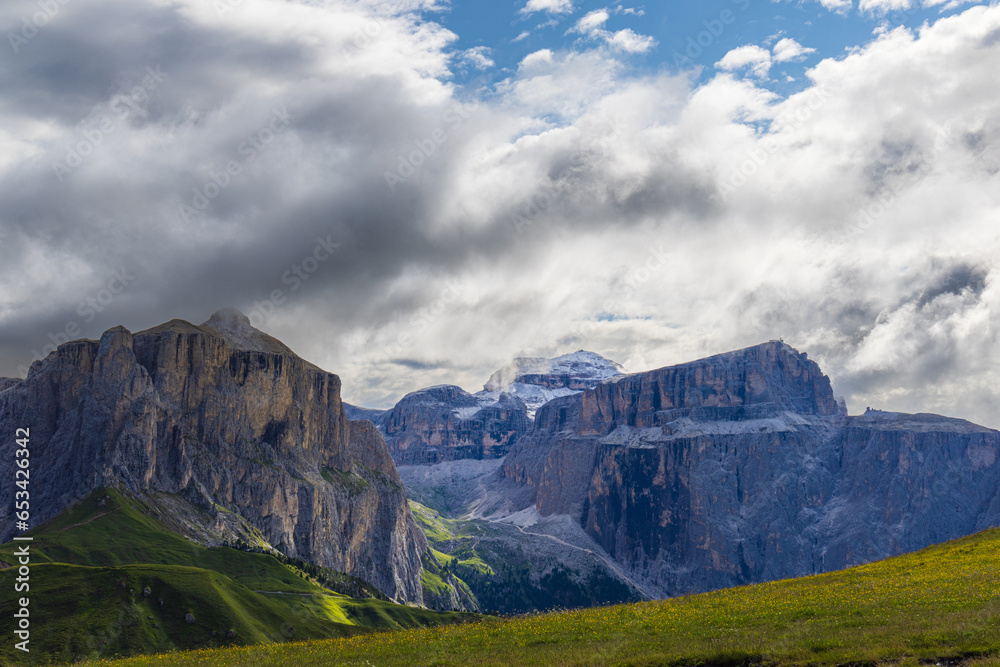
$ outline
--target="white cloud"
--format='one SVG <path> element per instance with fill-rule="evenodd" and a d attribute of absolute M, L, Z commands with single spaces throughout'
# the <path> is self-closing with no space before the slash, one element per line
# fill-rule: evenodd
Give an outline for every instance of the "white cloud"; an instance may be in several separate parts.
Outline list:
<path fill-rule="evenodd" d="M 519 11 L 523 15 L 528 15 L 538 12 L 544 12 L 552 14 L 567 14 L 572 12 L 574 8 L 571 0 L 528 0 L 527 4 Z"/>
<path fill-rule="evenodd" d="M 816 51 L 816 49 L 804 47 L 795 40 L 791 38 L 783 38 L 777 42 L 773 48 L 773 58 L 775 62 L 786 62 L 796 60 Z"/>
<path fill-rule="evenodd" d="M 494 66 L 495 62 L 489 57 L 491 53 L 491 49 L 483 46 L 478 46 L 463 51 L 460 55 L 462 61 L 467 63 L 476 68 L 482 70 L 488 69 Z"/>
<path fill-rule="evenodd" d="M 908 10 L 912 5 L 911 0 L 859 0 L 859 10 L 863 12 L 885 12 L 899 10 Z"/>
<path fill-rule="evenodd" d="M 733 71 L 748 67 L 752 74 L 758 77 L 763 77 L 767 75 L 772 63 L 771 54 L 768 50 L 757 45 L 745 45 L 729 51 L 721 60 L 716 63 L 717 68 L 729 71 Z"/>
<path fill-rule="evenodd" d="M 940 11 L 942 12 L 959 7 L 964 4 L 968 4 L 977 0 L 924 0 L 923 6 L 927 7 L 942 6 Z"/>
<path fill-rule="evenodd" d="M 629 53 L 640 53 L 647 52 L 656 46 L 656 40 L 650 36 L 642 35 L 636 33 L 630 29 L 623 29 L 613 33 L 605 39 L 609 45 Z"/>
<path fill-rule="evenodd" d="M 590 12 L 581 18 L 568 32 L 581 34 L 588 38 L 601 41 L 614 49 L 633 54 L 648 52 L 656 46 L 657 42 L 653 37 L 639 34 L 628 28 L 611 32 L 603 28 L 611 16 L 607 9 L 598 9 Z M 619 5 L 616 9 L 616 13 L 628 13 Z"/>
<path fill-rule="evenodd" d="M 829 10 L 841 13 L 845 13 L 849 12 L 853 5 L 852 0 L 818 0 L 823 7 Z"/>
<path fill-rule="evenodd" d="M 522 41 L 531 35 L 530 31 L 522 31 L 511 41 L 516 43 Z"/>
<path fill-rule="evenodd" d="M 551 63 L 553 60 L 553 52 L 549 49 L 542 49 L 529 54 L 522 59 L 521 66 L 525 68 L 529 68 L 544 63 Z"/>
<path fill-rule="evenodd" d="M 589 12 L 577 21 L 572 31 L 584 34 L 592 34 L 596 31 L 602 29 L 610 17 L 609 12 L 605 9 L 600 9 Z"/>

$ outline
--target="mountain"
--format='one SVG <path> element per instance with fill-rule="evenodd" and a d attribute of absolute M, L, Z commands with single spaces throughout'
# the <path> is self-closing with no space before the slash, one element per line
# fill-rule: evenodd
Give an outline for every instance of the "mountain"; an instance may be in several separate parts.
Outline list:
<path fill-rule="evenodd" d="M 375 423 L 385 436 L 391 454 L 398 465 L 430 465 L 454 460 L 473 459 L 501 459 L 530 427 L 536 409 L 553 398 L 572 395 L 622 374 L 621 366 L 594 353 L 581 351 L 551 359 L 520 358 L 493 373 L 481 392 L 472 394 L 454 385 L 440 385 L 419 390 L 406 395 L 391 409 L 382 411 L 352 406 L 345 407 L 351 419 L 368 419 Z"/>
<path fill-rule="evenodd" d="M 400 465 L 433 464 L 456 459 L 494 459 L 503 457 L 518 438 L 526 432 L 530 423 L 524 403 L 508 394 L 501 394 L 494 400 L 483 401 L 456 386 L 442 385 L 419 390 L 406 395 L 378 420 L 394 460 Z"/>
<path fill-rule="evenodd" d="M 621 365 L 592 352 L 582 350 L 550 359 L 540 358 L 517 358 L 491 375 L 482 392 L 476 395 L 481 399 L 493 398 L 505 393 L 521 399 L 527 406 L 529 417 L 534 418 L 535 411 L 550 400 L 589 389 L 607 380 L 623 375 L 625 371 Z"/>
<path fill-rule="evenodd" d="M 967 422 L 933 415 L 910 415 L 873 411 L 851 418 L 834 397 L 828 377 L 807 356 L 778 341 L 681 365 L 620 377 L 577 394 L 553 400 L 539 409 L 530 432 L 517 441 L 494 476 L 480 483 L 475 515 L 497 520 L 531 511 L 549 522 L 562 517 L 598 544 L 630 578 L 652 595 L 664 597 L 832 570 L 914 550 L 1000 524 L 1000 433 Z"/>
<path fill-rule="evenodd" d="M 253 328 L 238 311 L 221 311 L 199 326 L 178 319 L 134 334 L 119 326 L 106 331 L 99 341 L 82 340 L 65 343 L 43 360 L 33 363 L 25 379 L 0 384 L 0 431 L 12 434 L 19 428 L 30 428 L 32 526 L 56 516 L 98 488 L 116 488 L 142 501 L 149 514 L 177 533 L 205 546 L 235 543 L 281 552 L 284 556 L 352 575 L 368 582 L 394 601 L 422 603 L 421 562 L 428 547 L 408 508 L 406 494 L 382 436 L 369 422 L 347 420 L 341 400 L 339 378 L 301 359 L 280 342 Z M 13 534 L 14 484 L 0 485 L 0 541 Z M 0 461 L 0 473 L 13 480 L 13 457 Z"/>
<path fill-rule="evenodd" d="M 407 489 L 416 516 L 429 541 L 432 557 L 424 559 L 425 599 L 435 608 L 456 608 L 501 613 L 520 613 L 556 607 L 577 607 L 650 598 L 578 527 L 528 514 L 498 521 L 465 516 L 468 502 L 483 491 L 483 481 L 493 474 L 512 447 L 531 429 L 536 408 L 554 398 L 574 395 L 624 373 L 620 365 L 592 352 L 580 351 L 551 359 L 520 357 L 492 374 L 482 391 L 472 394 L 452 384 L 430 387 L 405 395 L 391 410 L 382 411 L 345 405 L 351 419 L 369 419 L 381 430 Z"/>

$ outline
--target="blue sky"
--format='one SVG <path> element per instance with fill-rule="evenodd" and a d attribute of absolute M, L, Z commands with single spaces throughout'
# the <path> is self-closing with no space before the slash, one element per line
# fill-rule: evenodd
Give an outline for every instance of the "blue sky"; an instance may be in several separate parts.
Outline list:
<path fill-rule="evenodd" d="M 613 4 L 583 0 L 542 0 L 537 10 L 529 11 L 527 2 L 473 2 L 454 0 L 449 8 L 427 15 L 456 34 L 455 51 L 475 50 L 493 63 L 470 61 L 455 68 L 456 83 L 482 85 L 484 80 L 496 82 L 514 74 L 522 58 L 537 50 L 581 50 L 608 47 L 604 38 L 624 30 L 653 40 L 648 47 L 630 55 L 619 49 L 634 74 L 685 69 L 700 68 L 700 81 L 704 82 L 720 71 L 715 65 L 734 49 L 755 45 L 772 51 L 782 39 L 790 39 L 802 47 L 801 55 L 785 50 L 785 59 L 773 62 L 761 82 L 776 93 L 785 94 L 803 89 L 808 84 L 804 72 L 823 58 L 841 57 L 849 50 L 871 41 L 878 30 L 903 26 L 912 28 L 967 9 L 970 4 L 987 4 L 967 0 L 958 4 L 941 0 L 931 7 L 914 0 L 870 0 L 861 4 L 830 0 L 825 4 L 839 7 L 828 8 L 818 1 L 730 0 L 719 1 L 687 0 L 642 4 Z M 596 35 L 577 28 L 587 14 L 596 17 L 604 10 L 609 15 Z"/>

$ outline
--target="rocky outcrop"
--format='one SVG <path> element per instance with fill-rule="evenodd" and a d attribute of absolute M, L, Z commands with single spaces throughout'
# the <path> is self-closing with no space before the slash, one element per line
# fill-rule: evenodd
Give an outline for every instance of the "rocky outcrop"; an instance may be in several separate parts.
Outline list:
<path fill-rule="evenodd" d="M 624 367 L 593 352 L 581 350 L 576 352 L 549 359 L 543 358 L 517 358 L 491 375 L 482 392 L 476 394 L 480 399 L 505 393 L 518 397 L 527 405 L 529 416 L 533 418 L 538 408 L 553 399 L 577 393 L 595 386 L 610 379 L 624 375 Z"/>
<path fill-rule="evenodd" d="M 552 359 L 534 358 L 519 358 L 493 374 L 480 393 L 471 394 L 457 386 L 443 385 L 423 389 L 407 395 L 388 411 L 346 406 L 351 419 L 370 419 L 384 434 L 397 465 L 431 465 L 443 462 L 468 459 L 483 460 L 502 458 L 528 429 L 538 407 L 555 398 L 576 394 L 623 373 L 621 366 L 594 353 L 580 351 Z"/>
<path fill-rule="evenodd" d="M 848 417 L 835 400 L 829 382 L 816 364 L 780 341 L 691 363 L 629 376 L 547 404 L 538 412 L 533 430 L 514 446 L 479 511 L 507 516 L 533 505 L 542 516 L 568 515 L 635 579 L 657 595 L 667 596 L 837 569 L 913 550 L 1000 523 L 1000 433 L 962 421 L 933 415 L 908 415 L 871 411 L 860 417 Z"/>
<path fill-rule="evenodd" d="M 389 450 L 398 465 L 432 464 L 459 459 L 493 459 L 503 457 L 515 441 L 527 431 L 529 424 L 526 408 L 522 402 L 505 394 L 484 405 L 475 397 L 456 386 L 442 385 L 421 390 L 407 395 L 380 419 L 379 425 L 383 429 Z"/>
<path fill-rule="evenodd" d="M 136 334 L 118 326 L 104 333 L 100 341 L 71 341 L 31 367 L 27 378 L 0 391 L 0 420 L 5 434 L 30 427 L 33 525 L 52 517 L 95 488 L 113 486 L 152 498 L 181 498 L 211 525 L 245 525 L 258 537 L 286 554 L 366 579 L 394 600 L 421 602 L 421 555 L 427 546 L 409 511 L 404 491 L 380 433 L 367 422 L 348 422 L 341 402 L 339 378 L 297 357 L 280 342 L 252 328 L 244 315 L 224 310 L 199 327 L 178 319 Z M 0 486 L 0 515 L 6 540 L 11 536 L 12 485 Z M 2 474 L 13 477 L 10 457 L 0 463 Z M 218 517 L 238 515 L 242 522 L 217 521 Z M 248 536 L 219 534 L 218 541 Z"/>

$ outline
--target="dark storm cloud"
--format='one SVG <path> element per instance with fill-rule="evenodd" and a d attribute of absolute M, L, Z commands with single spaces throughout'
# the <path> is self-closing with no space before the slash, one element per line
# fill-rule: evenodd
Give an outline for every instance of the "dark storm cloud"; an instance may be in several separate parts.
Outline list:
<path fill-rule="evenodd" d="M 0 219 L 11 239 L 0 252 L 22 255 L 41 244 L 50 255 L 72 256 L 90 268 L 84 281 L 64 287 L 47 306 L 10 314 L 0 356 L 8 373 L 72 324 L 91 337 L 120 320 L 136 328 L 177 316 L 198 321 L 225 304 L 264 311 L 276 289 L 299 304 L 320 303 L 340 327 L 379 326 L 420 310 L 440 289 L 425 283 L 389 294 L 387 285 L 414 267 L 442 277 L 513 254 L 522 265 L 539 261 L 546 240 L 565 226 L 594 228 L 607 223 L 610 208 L 626 223 L 676 208 L 696 208 L 703 197 L 680 171 L 664 169 L 636 184 L 615 182 L 600 166 L 605 156 L 587 144 L 603 137 L 585 135 L 574 145 L 529 158 L 544 163 L 565 196 L 542 214 L 530 240 L 516 233 L 508 213 L 488 217 L 478 226 L 444 233 L 436 229 L 436 210 L 450 199 L 450 182 L 463 177 L 463 166 L 455 164 L 473 130 L 488 124 L 491 109 L 467 110 L 447 93 L 428 103 L 413 100 L 442 87 L 431 79 L 416 82 L 397 72 L 367 71 L 344 67 L 341 45 L 318 48 L 289 37 L 237 29 L 227 21 L 197 21 L 181 6 L 109 1 L 68 6 L 0 69 L 6 116 L 46 123 L 51 130 L 41 149 L 6 177 Z M 85 322 L 79 316 L 80 305 L 100 291 L 108 273 L 127 262 L 140 275 L 126 291 Z M 416 173 L 390 190 L 384 174 L 398 170 L 438 130 L 447 140 L 423 158 Z M 312 273 L 302 276 L 299 268 L 323 239 L 340 247 Z M 275 138 L 263 146 L 253 144 L 264 133 Z M 8 9 L 6 21 L 17 20 L 18 10 Z M 426 88 L 407 96 L 406 85 Z M 625 197 L 613 190 L 624 184 Z M 602 192 L 592 185 L 610 183 Z"/>
<path fill-rule="evenodd" d="M 935 277 L 932 283 L 924 288 L 916 302 L 917 307 L 923 307 L 943 295 L 960 295 L 967 290 L 978 299 L 986 288 L 986 282 L 989 271 L 989 267 L 968 264 L 959 260 L 945 268 L 940 275 Z"/>

